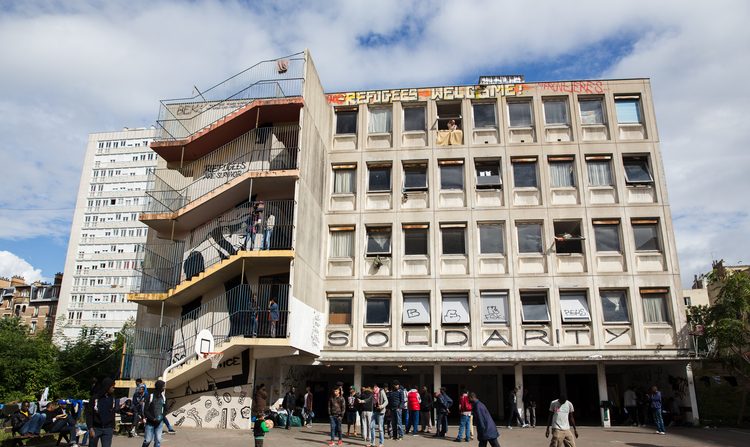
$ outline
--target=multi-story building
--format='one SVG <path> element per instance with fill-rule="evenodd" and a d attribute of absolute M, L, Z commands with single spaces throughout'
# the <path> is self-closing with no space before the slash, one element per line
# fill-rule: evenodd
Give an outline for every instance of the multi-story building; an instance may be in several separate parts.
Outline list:
<path fill-rule="evenodd" d="M 179 423 L 243 428 L 252 385 L 269 384 L 273 401 L 291 384 L 314 387 L 317 415 L 325 414 L 325 397 L 337 381 L 359 386 L 392 381 L 446 389 L 454 398 L 463 387 L 476 391 L 494 414 L 506 415 L 509 392 L 516 386 L 546 403 L 564 392 L 575 404 L 580 422 L 611 424 L 604 400 L 621 407 L 625 388 L 658 385 L 667 397 L 676 397 L 697 418 L 676 249 L 648 79 L 575 81 L 396 89 L 323 94 L 308 53 L 259 64 L 198 97 L 163 103 L 159 122 L 163 132 L 151 146 L 167 163 L 156 172 L 149 194 L 155 198 L 140 218 L 155 231 L 143 252 L 141 293 L 131 297 L 142 305 L 124 370 L 127 378 L 164 376 Z M 208 360 L 192 352 L 200 329 L 210 329 L 225 360 L 212 372 Z M 271 338 L 269 298 L 277 297 L 282 315 Z M 543 403 L 538 417 L 547 419 Z"/>
<path fill-rule="evenodd" d="M 51 330 L 54 326 L 61 284 L 63 279 L 63 273 L 57 273 L 52 284 L 40 281 L 27 285 L 23 277 L 15 276 L 10 279 L 0 277 L 0 290 L 2 290 L 2 300 L 0 304 L 4 318 L 11 317 L 20 318 L 22 322 L 28 325 L 32 334 L 42 329 Z"/>
<path fill-rule="evenodd" d="M 65 266 L 66 274 L 62 284 L 56 324 L 56 335 L 73 338 L 94 329 L 109 338 L 121 329 L 126 321 L 136 317 L 137 304 L 127 302 L 127 293 L 131 290 L 137 251 L 146 239 L 147 227 L 137 219 L 144 205 L 148 174 L 156 167 L 158 156 L 148 148 L 156 133 L 155 128 L 125 129 L 121 131 L 94 133 L 89 135 L 71 230 Z"/>

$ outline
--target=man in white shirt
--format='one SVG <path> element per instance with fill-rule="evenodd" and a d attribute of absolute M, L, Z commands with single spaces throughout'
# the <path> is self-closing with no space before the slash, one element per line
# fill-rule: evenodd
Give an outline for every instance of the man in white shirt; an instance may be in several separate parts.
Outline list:
<path fill-rule="evenodd" d="M 624 396 L 624 404 L 628 417 L 626 424 L 632 423 L 632 425 L 636 426 L 639 424 L 637 396 L 632 386 L 625 391 Z"/>
<path fill-rule="evenodd" d="M 578 436 L 574 418 L 574 408 L 572 403 L 568 401 L 564 395 L 560 395 L 558 399 L 551 402 L 549 410 L 550 414 L 548 419 L 548 423 L 545 436 L 550 438 L 550 428 L 552 428 L 552 436 L 550 440 L 550 447 L 575 447 L 575 440 Z M 569 431 L 572 425 L 573 434 Z"/>

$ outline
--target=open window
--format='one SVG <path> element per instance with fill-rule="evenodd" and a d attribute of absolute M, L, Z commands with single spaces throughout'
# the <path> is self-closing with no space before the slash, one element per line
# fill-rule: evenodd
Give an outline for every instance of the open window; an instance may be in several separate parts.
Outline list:
<path fill-rule="evenodd" d="M 562 320 L 563 323 L 574 323 L 589 322 L 591 321 L 591 317 L 585 291 L 581 290 L 579 291 L 570 291 L 560 292 L 560 305 Z"/>
<path fill-rule="evenodd" d="M 476 185 L 477 189 L 502 189 L 502 181 L 500 163 L 500 159 L 485 159 L 487 160 L 475 159 Z"/>
<path fill-rule="evenodd" d="M 440 130 L 462 130 L 462 125 L 461 102 L 445 102 L 439 101 L 436 102 L 437 112 L 437 129 Z M 456 127 L 453 129 L 451 127 L 451 121 Z"/>
<path fill-rule="evenodd" d="M 583 244 L 582 242 L 584 239 L 581 234 L 581 221 L 554 221 L 553 223 L 555 238 L 555 250 L 557 254 L 564 254 L 583 253 Z"/>
<path fill-rule="evenodd" d="M 402 325 L 427 325 L 431 323 L 430 306 L 430 295 L 428 291 L 423 293 L 403 293 L 403 304 Z"/>
<path fill-rule="evenodd" d="M 403 190 L 406 192 L 415 191 L 428 191 L 427 168 L 427 162 L 420 161 L 420 162 L 403 162 L 404 178 Z"/>
<path fill-rule="evenodd" d="M 545 292 L 529 291 L 521 291 L 520 295 L 522 315 L 522 319 L 523 323 L 547 323 L 550 319 L 549 310 L 547 300 L 547 295 Z"/>
<path fill-rule="evenodd" d="M 367 240 L 367 256 L 391 256 L 391 226 L 366 226 Z"/>
<path fill-rule="evenodd" d="M 450 293 L 442 292 L 442 324 L 470 324 L 469 297 L 467 292 Z"/>
<path fill-rule="evenodd" d="M 645 155 L 638 156 L 632 155 L 623 155 L 623 163 L 626 181 L 627 186 L 652 185 L 654 181 L 649 164 L 649 158 Z"/>

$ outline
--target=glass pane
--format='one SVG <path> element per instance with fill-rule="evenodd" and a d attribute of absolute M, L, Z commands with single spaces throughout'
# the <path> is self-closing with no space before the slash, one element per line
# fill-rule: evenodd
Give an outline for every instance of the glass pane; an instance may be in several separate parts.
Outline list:
<path fill-rule="evenodd" d="M 588 161 L 587 166 L 589 178 L 589 182 L 591 186 L 613 186 L 610 161 L 604 161 Z"/>
<path fill-rule="evenodd" d="M 499 186 L 502 182 L 500 177 L 499 160 L 494 162 L 475 162 L 475 167 L 477 179 L 477 187 L 488 186 Z"/>
<path fill-rule="evenodd" d="M 626 295 L 624 291 L 601 291 L 601 297 L 603 313 L 603 320 L 606 322 L 629 322 L 629 318 Z"/>
<path fill-rule="evenodd" d="M 549 125 L 568 125 L 567 105 L 567 101 L 544 101 L 545 122 Z"/>
<path fill-rule="evenodd" d="M 546 296 L 542 295 L 521 295 L 522 307 L 522 317 L 524 322 L 544 322 L 549 321 L 549 316 L 547 306 Z"/>
<path fill-rule="evenodd" d="M 404 189 L 422 189 L 427 188 L 427 172 L 426 168 L 418 167 L 420 168 L 405 168 L 404 173 L 405 176 L 404 181 Z"/>
<path fill-rule="evenodd" d="M 369 133 L 391 133 L 392 113 L 392 108 L 370 108 Z"/>
<path fill-rule="evenodd" d="M 465 294 L 443 294 L 442 311 L 442 323 L 447 324 L 466 324 L 470 322 L 468 296 Z"/>
<path fill-rule="evenodd" d="M 517 229 L 518 235 L 519 253 L 543 253 L 542 234 L 542 224 L 531 224 L 518 224 Z"/>
<path fill-rule="evenodd" d="M 550 162 L 551 187 L 574 187 L 575 185 L 574 171 L 573 162 L 566 161 L 564 162 Z"/>
<path fill-rule="evenodd" d="M 448 189 L 463 190 L 463 165 L 440 165 L 441 181 L 441 189 L 447 190 Z"/>
<path fill-rule="evenodd" d="M 333 231 L 331 234 L 331 258 L 349 258 L 353 256 L 353 251 L 354 231 Z"/>
<path fill-rule="evenodd" d="M 562 319 L 563 322 L 587 322 L 591 319 L 586 297 L 585 293 L 578 292 L 572 293 L 561 293 L 560 298 L 560 304 Z"/>
<path fill-rule="evenodd" d="M 474 120 L 474 128 L 496 128 L 495 109 L 495 104 L 489 103 L 479 103 L 473 104 Z"/>
<path fill-rule="evenodd" d="M 429 295 L 423 294 L 410 294 L 404 296 L 402 322 L 404 324 L 430 324 L 430 299 Z"/>
<path fill-rule="evenodd" d="M 600 124 L 604 124 L 603 104 L 601 100 L 597 99 L 593 100 L 580 100 L 579 104 L 581 115 L 581 123 L 585 125 Z"/>
<path fill-rule="evenodd" d="M 383 168 L 369 168 L 369 186 L 368 191 L 390 191 L 391 187 L 391 179 L 390 181 L 391 167 L 385 167 Z"/>
<path fill-rule="evenodd" d="M 334 171 L 334 193 L 340 194 L 345 193 L 353 193 L 355 190 L 355 170 L 351 169 L 339 169 Z"/>
<path fill-rule="evenodd" d="M 404 131 L 424 131 L 426 126 L 425 121 L 425 107 L 404 107 Z"/>
<path fill-rule="evenodd" d="M 619 225 L 614 224 L 610 225 L 594 225 L 595 238 L 597 251 L 602 252 L 621 252 L 619 232 Z"/>
<path fill-rule="evenodd" d="M 366 324 L 386 324 L 390 322 L 390 298 L 366 298 Z"/>
<path fill-rule="evenodd" d="M 619 99 L 615 98 L 616 114 L 617 112 L 618 123 L 624 124 L 631 123 L 641 123 L 641 117 L 639 99 Z"/>
<path fill-rule="evenodd" d="M 509 121 L 510 127 L 532 127 L 531 103 L 529 102 L 508 102 Z"/>
<path fill-rule="evenodd" d="M 357 111 L 341 111 L 336 113 L 336 134 L 356 134 L 357 115 Z"/>
<path fill-rule="evenodd" d="M 537 186 L 536 163 L 513 163 L 514 181 L 514 187 L 531 187 L 536 188 Z"/>
<path fill-rule="evenodd" d="M 367 252 L 369 254 L 390 254 L 391 236 L 390 231 L 368 231 Z"/>
<path fill-rule="evenodd" d="M 504 253 L 503 226 L 500 224 L 479 224 L 480 246 L 480 253 L 485 254 L 500 254 Z"/>
<path fill-rule="evenodd" d="M 482 321 L 485 323 L 503 323 L 507 322 L 507 293 L 503 292 L 481 292 L 481 309 Z"/>
<path fill-rule="evenodd" d="M 643 301 L 645 322 L 654 323 L 662 323 L 669 322 L 668 311 L 666 305 L 666 300 L 664 295 L 649 295 L 651 294 L 643 296 Z"/>
<path fill-rule="evenodd" d="M 329 324 L 351 324 L 351 298 L 333 298 L 329 300 Z"/>
<path fill-rule="evenodd" d="M 442 238 L 443 254 L 458 254 L 465 255 L 465 228 L 441 228 Z"/>
<path fill-rule="evenodd" d="M 428 255 L 428 229 L 404 229 L 405 245 L 405 255 Z"/>
<path fill-rule="evenodd" d="M 628 158 L 624 158 L 623 163 L 626 177 L 626 181 L 630 183 L 651 183 L 653 180 L 649 171 L 647 160 Z"/>
<path fill-rule="evenodd" d="M 656 251 L 660 250 L 657 225 L 634 225 L 633 230 L 636 248 L 636 251 Z"/>

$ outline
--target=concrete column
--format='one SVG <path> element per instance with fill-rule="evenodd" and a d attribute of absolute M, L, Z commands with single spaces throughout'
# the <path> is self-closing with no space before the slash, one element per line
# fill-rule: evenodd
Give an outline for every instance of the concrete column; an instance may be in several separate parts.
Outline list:
<path fill-rule="evenodd" d="M 605 401 L 609 400 L 608 395 L 606 378 L 605 365 L 602 363 L 597 363 L 597 379 L 598 387 L 599 401 Z M 607 410 L 605 416 L 605 409 L 600 407 L 600 415 L 602 422 L 602 427 L 611 427 L 611 413 Z"/>
<path fill-rule="evenodd" d="M 284 377 L 286 372 L 285 370 L 285 366 L 279 359 L 277 366 L 277 373 L 274 378 L 274 383 L 272 392 L 270 393 L 271 399 L 268 403 L 269 406 L 273 405 L 274 402 L 283 396 L 285 391 L 282 388 Z"/>
<path fill-rule="evenodd" d="M 442 386 L 442 370 L 441 365 L 434 365 L 433 368 L 433 390 L 435 391 L 439 390 Z"/>
<path fill-rule="evenodd" d="M 515 385 L 518 389 L 517 396 L 517 407 L 520 414 L 523 414 L 523 368 L 522 364 L 518 363 L 519 364 L 514 365 L 514 377 Z"/>
<path fill-rule="evenodd" d="M 566 395 L 567 397 L 567 389 L 566 376 L 564 370 L 561 370 L 558 374 L 560 393 Z M 555 399 L 558 397 L 560 396 L 556 396 Z"/>
<path fill-rule="evenodd" d="M 362 366 L 358 364 L 354 365 L 354 372 L 353 385 L 359 394 L 360 391 L 361 393 L 362 383 Z"/>
<path fill-rule="evenodd" d="M 686 376 L 688 383 L 688 387 L 690 400 L 690 404 L 692 413 L 692 418 L 691 422 L 695 425 L 698 426 L 700 422 L 697 399 L 697 396 L 695 390 L 693 373 L 692 369 L 692 365 L 689 361 L 686 365 Z"/>

